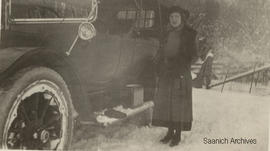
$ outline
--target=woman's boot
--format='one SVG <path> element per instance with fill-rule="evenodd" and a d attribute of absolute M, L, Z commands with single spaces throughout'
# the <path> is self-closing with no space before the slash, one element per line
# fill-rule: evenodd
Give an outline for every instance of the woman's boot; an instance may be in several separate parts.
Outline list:
<path fill-rule="evenodd" d="M 172 138 L 172 140 L 170 144 L 171 147 L 173 147 L 177 145 L 178 145 L 181 140 L 181 128 L 177 128 L 175 133 Z"/>
<path fill-rule="evenodd" d="M 172 138 L 174 134 L 174 129 L 172 127 L 168 127 L 168 131 L 165 137 L 160 140 L 160 142 L 161 142 L 165 144 L 169 142 Z"/>

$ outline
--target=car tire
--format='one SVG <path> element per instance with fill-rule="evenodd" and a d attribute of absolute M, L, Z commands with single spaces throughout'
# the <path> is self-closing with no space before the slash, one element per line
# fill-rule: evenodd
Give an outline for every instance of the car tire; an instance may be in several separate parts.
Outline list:
<path fill-rule="evenodd" d="M 1 102 L 0 107 L 0 134 L 2 146 L 3 149 L 17 149 L 46 150 L 65 150 L 69 148 L 72 141 L 74 123 L 72 113 L 72 102 L 71 95 L 67 86 L 67 85 L 63 79 L 58 73 L 51 69 L 46 67 L 29 67 L 24 69 L 23 69 L 10 78 L 6 80 L 2 88 L 2 93 L 0 97 Z"/>

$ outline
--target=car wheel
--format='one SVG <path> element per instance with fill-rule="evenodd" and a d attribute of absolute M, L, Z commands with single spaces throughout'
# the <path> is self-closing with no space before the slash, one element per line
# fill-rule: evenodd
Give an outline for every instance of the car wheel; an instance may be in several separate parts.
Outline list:
<path fill-rule="evenodd" d="M 58 73 L 51 69 L 44 67 L 30 67 L 22 70 L 9 79 L 6 80 L 1 97 L 0 111 L 1 115 L 0 122 L 0 135 L 3 149 L 17 149 L 46 150 L 61 150 L 68 149 L 71 143 L 73 129 L 72 106 L 72 102 L 70 93 L 66 84 L 62 77 Z"/>

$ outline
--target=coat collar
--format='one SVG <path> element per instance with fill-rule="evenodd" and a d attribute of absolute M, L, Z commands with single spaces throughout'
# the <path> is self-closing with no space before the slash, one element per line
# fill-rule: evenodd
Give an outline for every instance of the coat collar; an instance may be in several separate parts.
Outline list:
<path fill-rule="evenodd" d="M 182 24 L 178 27 L 177 28 L 173 27 L 169 24 L 167 26 L 167 32 L 175 31 L 179 32 L 182 31 L 185 25 L 183 24 Z"/>

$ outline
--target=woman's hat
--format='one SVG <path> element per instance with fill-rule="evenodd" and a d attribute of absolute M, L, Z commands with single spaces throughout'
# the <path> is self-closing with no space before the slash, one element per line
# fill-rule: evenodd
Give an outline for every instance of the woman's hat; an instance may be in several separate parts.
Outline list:
<path fill-rule="evenodd" d="M 186 20 L 188 19 L 190 14 L 189 11 L 186 10 L 178 6 L 173 6 L 171 7 L 170 7 L 168 11 L 168 15 L 172 14 L 172 13 L 176 12 L 180 13 L 182 17 Z"/>

